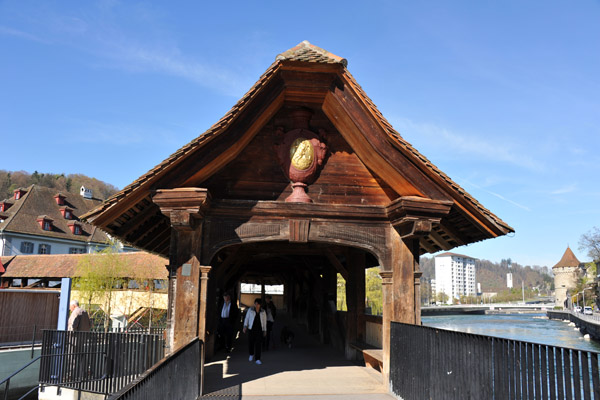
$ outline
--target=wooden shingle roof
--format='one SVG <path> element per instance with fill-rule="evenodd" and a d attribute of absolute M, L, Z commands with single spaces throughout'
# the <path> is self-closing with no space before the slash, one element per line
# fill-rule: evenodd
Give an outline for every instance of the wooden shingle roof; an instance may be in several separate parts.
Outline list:
<path fill-rule="evenodd" d="M 347 61 L 344 59 L 305 41 L 280 54 L 248 92 L 212 127 L 92 211 L 82 217 L 117 236 L 125 232 L 130 236 L 135 229 L 125 227 L 131 220 L 147 230 L 162 224 L 151 236 L 161 235 L 162 240 L 154 241 L 153 249 L 145 245 L 151 238 L 139 240 L 144 244 L 133 243 L 147 250 L 166 254 L 169 242 L 168 235 L 164 231 L 169 228 L 168 221 L 161 219 L 159 210 L 148 213 L 147 209 L 153 207 L 151 197 L 154 190 L 165 187 L 166 177 L 209 146 L 223 135 L 232 134 L 238 127 L 237 123 L 255 110 L 257 102 L 269 99 L 274 103 L 270 110 L 272 114 L 282 107 L 286 101 L 297 101 L 295 95 L 302 87 L 286 87 L 285 72 L 298 71 L 302 73 L 327 74 L 336 76 L 330 91 L 343 92 L 340 97 L 351 98 L 352 106 L 364 114 L 361 121 L 353 121 L 359 132 L 366 128 L 385 134 L 386 140 L 355 136 L 355 143 L 362 147 L 362 153 L 354 148 L 360 158 L 371 170 L 376 171 L 401 196 L 429 197 L 438 200 L 453 200 L 454 206 L 447 225 L 457 225 L 465 232 L 470 231 L 465 238 L 459 238 L 461 232 L 448 233 L 453 239 L 442 247 L 438 247 L 439 236 L 426 251 L 443 249 L 448 250 L 453 247 L 514 232 L 512 228 L 480 203 L 405 140 L 384 117 L 347 69 Z M 197 174 L 195 181 L 202 181 L 238 155 L 245 144 L 237 142 L 236 146 L 220 147 L 212 152 L 223 153 L 207 160 L 201 171 L 185 172 Z M 308 88 L 316 103 L 321 102 L 325 114 L 335 124 L 333 114 L 343 112 L 345 104 L 330 102 L 326 104 L 330 94 L 314 93 L 314 88 Z M 432 188 L 427 193 L 418 188 L 418 180 L 424 175 Z M 411 178 L 404 175 L 408 169 L 417 171 Z M 185 180 L 180 180 L 177 184 L 185 187 Z M 393 159 L 403 158 L 394 164 Z M 303 85 L 294 80 L 293 85 Z M 144 211 L 149 215 L 142 218 Z M 346 134 L 345 130 L 340 128 L 341 133 Z M 271 92 L 280 94 L 275 97 Z"/>

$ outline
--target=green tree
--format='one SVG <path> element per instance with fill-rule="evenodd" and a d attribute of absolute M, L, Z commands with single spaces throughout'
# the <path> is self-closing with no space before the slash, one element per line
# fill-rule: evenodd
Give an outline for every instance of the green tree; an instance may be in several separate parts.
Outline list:
<path fill-rule="evenodd" d="M 448 302 L 449 298 L 449 297 L 446 293 L 442 292 L 438 292 L 436 295 L 436 300 L 438 304 L 445 304 Z"/>
<path fill-rule="evenodd" d="M 125 281 L 123 272 L 128 270 L 126 258 L 119 255 L 115 242 L 106 248 L 96 253 L 85 255 L 77 265 L 76 277 L 73 282 L 73 289 L 78 290 L 82 298 L 82 303 L 87 304 L 88 311 L 91 307 L 91 303 L 104 306 L 104 310 L 109 317 L 105 319 L 104 324 L 105 331 L 108 331 L 111 312 L 111 304 L 113 296 L 113 290 L 124 286 Z"/>
<path fill-rule="evenodd" d="M 380 269 L 379 267 L 367 268 L 365 272 L 366 296 L 366 306 L 371 308 L 371 315 L 382 315 L 383 310 L 382 303 L 382 280 L 379 274 Z"/>

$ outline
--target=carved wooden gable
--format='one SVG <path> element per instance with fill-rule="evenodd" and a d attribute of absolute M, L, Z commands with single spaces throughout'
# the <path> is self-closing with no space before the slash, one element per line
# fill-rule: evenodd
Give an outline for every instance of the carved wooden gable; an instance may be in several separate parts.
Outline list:
<path fill-rule="evenodd" d="M 292 115 L 298 109 L 287 107 L 277 113 L 242 151 L 238 157 L 204 182 L 191 182 L 194 186 L 205 187 L 210 191 L 214 198 L 283 201 L 292 194 L 292 184 L 285 174 L 276 153 L 274 145 L 277 139 L 277 129 L 281 128 L 285 131 L 291 131 L 294 126 Z M 313 131 L 324 131 L 326 136 L 327 152 L 322 167 L 312 183 L 307 186 L 307 194 L 314 203 L 344 204 L 386 205 L 399 196 L 384 181 L 366 167 L 348 143 L 319 109 L 311 113 L 309 128 Z"/>

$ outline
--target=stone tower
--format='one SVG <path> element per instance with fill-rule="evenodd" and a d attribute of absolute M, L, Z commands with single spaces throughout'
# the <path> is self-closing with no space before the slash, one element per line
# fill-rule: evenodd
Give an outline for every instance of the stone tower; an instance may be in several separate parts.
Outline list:
<path fill-rule="evenodd" d="M 564 307 L 567 296 L 567 291 L 574 288 L 582 272 L 581 264 L 569 247 L 567 247 L 566 251 L 559 262 L 552 268 L 554 276 L 555 290 L 555 305 L 558 306 Z"/>

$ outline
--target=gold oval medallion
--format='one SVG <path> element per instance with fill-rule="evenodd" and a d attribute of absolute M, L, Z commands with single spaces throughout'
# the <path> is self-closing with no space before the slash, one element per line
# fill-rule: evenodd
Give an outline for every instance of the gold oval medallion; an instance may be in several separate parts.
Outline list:
<path fill-rule="evenodd" d="M 292 165 L 296 168 L 300 170 L 306 170 L 312 165 L 314 157 L 314 150 L 312 145 L 310 141 L 304 138 L 295 139 L 290 148 L 290 157 Z"/>

